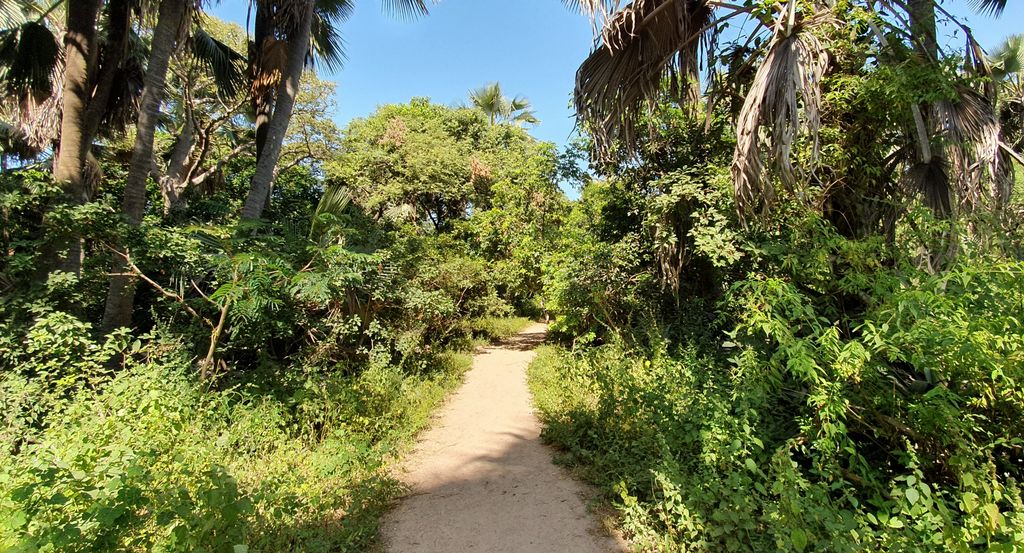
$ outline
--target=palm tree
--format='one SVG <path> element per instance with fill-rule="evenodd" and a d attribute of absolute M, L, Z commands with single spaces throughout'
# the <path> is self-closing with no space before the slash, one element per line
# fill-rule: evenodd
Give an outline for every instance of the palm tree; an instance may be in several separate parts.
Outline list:
<path fill-rule="evenodd" d="M 135 228 L 140 227 L 145 209 L 147 181 L 152 167 L 154 136 L 165 91 L 167 70 L 172 56 L 177 47 L 183 24 L 187 19 L 191 0 L 161 0 L 151 43 L 151 53 L 149 58 L 136 128 L 136 135 L 125 185 L 123 200 L 123 213 L 129 225 Z M 125 273 L 126 265 L 123 258 L 115 255 L 103 320 L 103 327 L 106 332 L 130 324 L 135 292 L 133 279 Z"/>
<path fill-rule="evenodd" d="M 1003 134 L 1004 147 L 1018 153 L 1024 150 L 1024 75 L 1024 35 L 1018 34 L 1008 37 L 1000 47 L 989 59 L 993 69 L 993 77 L 1000 88 L 999 116 Z"/>
<path fill-rule="evenodd" d="M 98 57 L 98 43 L 97 22 L 101 0 L 83 0 L 79 2 L 73 2 L 66 8 L 67 18 L 64 40 L 64 72 L 63 105 L 60 129 L 60 142 L 53 168 L 54 179 L 63 189 L 71 203 L 85 203 L 89 196 L 83 176 L 91 140 L 86 128 L 86 115 L 91 99 L 92 84 L 90 80 L 91 66 Z M 58 268 L 78 274 L 81 264 L 81 246 L 79 240 L 73 239 L 67 244 L 68 251 L 59 264 Z"/>
<path fill-rule="evenodd" d="M 696 108 L 699 59 L 716 60 L 723 52 L 717 48 L 716 37 L 726 21 L 741 16 L 748 19 L 749 39 L 740 49 L 745 59 L 731 67 L 754 68 L 754 77 L 736 118 L 737 145 L 732 165 L 737 203 L 746 211 L 766 210 L 777 196 L 773 178 L 765 178 L 769 169 L 787 189 L 807 181 L 805 172 L 816 166 L 822 79 L 830 67 L 828 53 L 818 37 L 841 24 L 831 2 L 814 2 L 810 6 L 790 0 L 764 11 L 760 5 L 721 2 L 717 0 L 634 0 L 622 8 L 622 0 L 564 0 L 567 5 L 592 17 L 598 38 L 597 46 L 577 72 L 575 101 L 578 117 L 594 136 L 597 156 L 609 162 L 634 152 L 643 114 L 665 91 L 666 81 L 684 107 Z M 996 151 L 979 145 L 991 143 L 999 125 L 991 125 L 993 104 L 983 90 L 963 88 L 960 99 L 916 107 L 901 116 L 909 120 L 907 142 L 918 146 L 899 150 L 901 165 L 911 180 L 941 181 L 947 165 L 955 170 L 955 189 L 966 209 L 973 209 L 976 198 L 1002 194 L 999 186 L 985 187 L 999 162 Z M 949 15 L 932 0 L 911 0 L 910 4 L 859 2 L 857 7 L 877 16 L 878 25 L 885 25 L 898 36 L 907 36 L 925 60 L 937 60 L 934 19 L 936 11 Z M 967 27 L 960 25 L 970 42 L 964 69 L 982 77 L 986 76 L 980 48 Z M 802 167 L 793 165 L 793 146 L 801 136 L 812 146 L 810 159 Z M 1006 2 L 1002 0 L 981 0 L 982 8 L 998 12 Z M 885 31 L 875 28 L 879 50 L 887 50 Z M 940 155 L 936 148 L 945 142 L 954 143 Z"/>
<path fill-rule="evenodd" d="M 1 48 L 4 54 L 0 60 L 0 74 L 8 93 L 21 100 L 28 98 L 30 109 L 22 114 L 23 121 L 28 120 L 20 137 L 31 146 L 23 153 L 39 155 L 51 140 L 54 144 L 53 176 L 69 202 L 80 205 L 90 199 L 92 185 L 88 178 L 92 143 L 104 121 L 110 122 L 112 127 L 129 119 L 134 103 L 130 101 L 110 102 L 115 97 L 130 99 L 134 92 L 132 52 L 129 46 L 131 33 L 130 14 L 135 2 L 128 0 L 89 0 L 37 2 L 30 0 L 13 0 L 0 3 L 0 18 L 7 28 L 0 40 L 13 46 Z M 78 274 L 81 262 L 81 243 L 77 238 L 55 239 L 51 250 L 44 253 L 46 269 L 57 268 Z M 57 45 L 55 37 L 62 35 L 64 45 Z"/>
<path fill-rule="evenodd" d="M 472 106 L 487 115 L 491 125 L 505 122 L 520 125 L 529 124 L 534 125 L 540 122 L 527 99 L 521 96 L 509 98 L 504 95 L 498 82 L 494 82 L 469 92 L 469 96 Z"/>
<path fill-rule="evenodd" d="M 340 63 L 343 56 L 337 24 L 352 12 L 352 0 L 258 0 L 254 3 L 256 8 L 253 64 L 254 84 L 253 89 L 254 105 L 257 116 L 257 166 L 241 214 L 243 219 L 258 219 L 262 214 L 268 200 L 302 73 L 307 61 L 312 59 L 310 52 L 312 46 L 329 66 Z M 385 7 L 404 15 L 425 15 L 427 11 L 427 0 L 382 0 Z"/>

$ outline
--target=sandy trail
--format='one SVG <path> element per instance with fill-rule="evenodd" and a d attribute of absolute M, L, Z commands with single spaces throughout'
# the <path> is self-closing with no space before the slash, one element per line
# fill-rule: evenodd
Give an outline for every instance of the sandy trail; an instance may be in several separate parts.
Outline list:
<path fill-rule="evenodd" d="M 532 553 L 622 552 L 626 550 L 620 539 L 608 536 L 585 506 L 586 488 L 552 463 L 551 451 L 539 441 L 541 425 L 533 414 L 525 370 L 534 355 L 533 349 L 544 339 L 545 325 L 535 324 L 511 340 L 478 353 L 462 387 L 440 413 L 432 428 L 422 435 L 414 451 L 404 463 L 402 477 L 412 492 L 385 519 L 382 534 L 384 547 L 391 553 L 527 552 Z"/>

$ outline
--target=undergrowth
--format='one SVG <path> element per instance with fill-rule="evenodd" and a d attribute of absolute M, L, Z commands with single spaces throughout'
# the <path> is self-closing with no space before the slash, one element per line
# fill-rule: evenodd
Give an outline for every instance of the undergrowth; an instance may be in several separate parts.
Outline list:
<path fill-rule="evenodd" d="M 195 552 L 364 551 L 376 536 L 379 517 L 402 489 L 387 473 L 387 463 L 430 418 L 431 413 L 470 365 L 469 354 L 446 351 L 432 355 L 422 371 L 409 374 L 390 364 L 373 365 L 356 375 L 307 369 L 278 376 L 270 394 L 258 382 L 215 390 L 196 378 L 189 358 L 177 342 L 154 340 L 141 348 L 123 370 L 90 379 L 90 385 L 59 400 L 60 415 L 51 408 L 49 426 L 32 439 L 2 453 L 0 472 L 0 551 L 190 551 Z M 2 398 L 5 403 L 17 399 L 19 383 L 8 378 Z"/>

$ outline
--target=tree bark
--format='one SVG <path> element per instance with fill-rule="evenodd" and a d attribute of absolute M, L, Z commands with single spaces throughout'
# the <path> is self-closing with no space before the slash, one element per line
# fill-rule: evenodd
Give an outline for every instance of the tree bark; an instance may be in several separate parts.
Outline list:
<path fill-rule="evenodd" d="M 312 17 L 314 4 L 312 0 L 294 0 L 300 3 L 303 12 L 299 22 L 288 38 L 288 55 L 285 73 L 277 90 L 274 112 L 268 128 L 266 144 L 258 161 L 249 192 L 241 213 L 243 219 L 253 220 L 260 218 L 267 202 L 276 167 L 299 88 L 300 80 L 309 46 Z"/>
<path fill-rule="evenodd" d="M 190 157 L 195 143 L 195 134 L 194 125 L 191 114 L 186 113 L 186 117 L 172 150 L 166 175 L 160 179 L 160 186 L 164 202 L 164 214 L 169 213 L 182 202 L 181 197 L 188 185 L 186 178 L 188 177 Z"/>
<path fill-rule="evenodd" d="M 128 50 L 129 30 L 131 26 L 131 6 L 127 0 L 112 0 L 107 2 L 107 25 L 105 26 L 106 36 L 100 55 L 92 94 L 85 115 L 85 130 L 90 142 L 97 134 L 104 114 L 106 113 L 111 94 Z"/>
<path fill-rule="evenodd" d="M 938 57 L 937 32 L 935 10 L 935 0 L 909 0 L 908 6 L 911 28 L 911 36 L 917 49 L 924 54 L 929 61 L 935 61 Z"/>
<path fill-rule="evenodd" d="M 86 114 L 92 91 L 92 78 L 98 54 L 96 25 L 101 2 L 97 0 L 78 0 L 67 4 L 67 30 L 64 38 L 65 54 L 63 105 L 60 140 L 53 171 L 54 180 L 62 187 L 66 200 L 76 205 L 84 204 L 88 197 L 84 175 L 87 154 L 92 138 L 86 133 Z M 54 259 L 47 260 L 50 265 L 62 270 L 79 274 L 81 267 L 81 240 L 73 237 L 64 243 L 55 244 Z"/>
<path fill-rule="evenodd" d="M 136 228 L 140 226 L 145 210 L 147 181 L 151 171 L 155 130 L 165 90 L 167 72 L 170 60 L 175 50 L 178 34 L 187 9 L 186 0 L 163 0 L 160 5 L 157 23 L 154 31 L 137 124 L 135 141 L 127 175 L 123 200 L 123 213 L 129 225 Z M 124 258 L 115 255 L 103 320 L 103 331 L 108 332 L 117 328 L 130 325 L 135 293 L 135 280 L 125 274 Z"/>
<path fill-rule="evenodd" d="M 252 98 L 255 120 L 256 160 L 258 161 L 262 155 L 266 141 L 274 105 L 273 92 L 269 90 L 257 90 Z M 266 8 L 258 2 L 254 25 L 254 50 L 252 54 L 254 66 L 254 74 L 262 74 L 266 72 L 264 53 L 267 40 L 273 37 L 273 31 L 270 18 Z"/>

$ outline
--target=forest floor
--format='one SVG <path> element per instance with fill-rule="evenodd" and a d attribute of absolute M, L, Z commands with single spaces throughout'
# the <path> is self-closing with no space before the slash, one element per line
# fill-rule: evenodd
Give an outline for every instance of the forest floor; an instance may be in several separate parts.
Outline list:
<path fill-rule="evenodd" d="M 513 338 L 478 352 L 461 388 L 441 410 L 432 427 L 421 435 L 414 450 L 401 465 L 399 477 L 411 490 L 384 520 L 381 545 L 390 553 L 479 552 L 581 553 L 626 551 L 624 541 L 599 523 L 585 505 L 594 492 L 552 462 L 553 451 L 540 442 L 540 423 L 534 414 L 525 371 L 535 354 L 534 350 L 544 339 L 546 326 L 535 323 Z"/>

